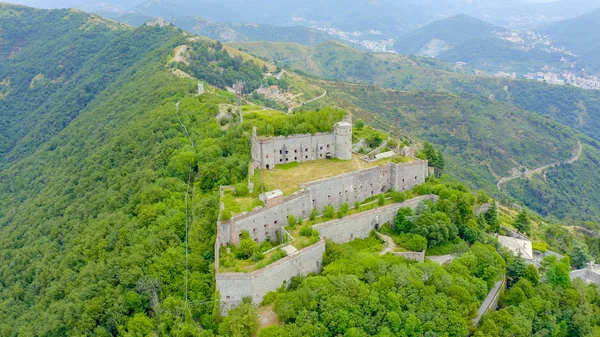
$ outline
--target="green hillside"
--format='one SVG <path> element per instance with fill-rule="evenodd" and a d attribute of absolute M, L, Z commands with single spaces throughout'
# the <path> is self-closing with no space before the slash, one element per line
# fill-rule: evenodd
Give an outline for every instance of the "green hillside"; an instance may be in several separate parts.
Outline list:
<path fill-rule="evenodd" d="M 555 44 L 560 46 L 564 46 L 588 62 L 594 65 L 594 73 L 600 69 L 600 61 L 597 59 L 600 52 L 600 39 L 597 34 L 592 33 L 600 31 L 600 8 L 588 14 L 556 23 L 545 28 L 543 32 L 549 35 Z"/>
<path fill-rule="evenodd" d="M 475 188 L 482 188 L 495 195 L 502 196 L 496 185 L 502 177 L 510 177 L 512 169 L 525 167 L 532 169 L 572 159 L 577 153 L 579 141 L 584 146 L 583 155 L 571 165 L 561 165 L 549 171 L 546 181 L 518 179 L 511 182 L 507 197 L 512 197 L 545 215 L 553 215 L 559 218 L 600 221 L 600 209 L 596 191 L 600 190 L 600 177 L 593 173 L 600 157 L 600 144 L 572 129 L 547 118 L 536 115 L 507 104 L 473 95 L 438 92 L 423 92 L 395 91 L 366 86 L 320 81 L 319 85 L 327 89 L 328 99 L 318 104 L 335 104 L 353 112 L 355 116 L 365 119 L 376 127 L 405 134 L 411 137 L 432 142 L 441 148 L 446 156 L 446 167 L 444 171 Z"/>
<path fill-rule="evenodd" d="M 281 66 L 286 65 L 303 73 L 334 80 L 361 83 L 402 90 L 429 90 L 471 94 L 487 98 L 492 97 L 497 100 L 550 117 L 559 122 L 577 129 L 596 140 L 600 140 L 600 95 L 599 91 L 585 90 L 569 86 L 554 86 L 534 81 L 505 79 L 471 75 L 453 71 L 449 64 L 431 59 L 400 55 L 365 53 L 336 42 L 330 42 L 311 47 L 287 43 L 249 42 L 231 44 L 252 54 L 278 62 Z"/>
<path fill-rule="evenodd" d="M 253 305 L 243 304 L 225 318 L 219 317 L 214 281 L 214 249 L 220 185 L 243 184 L 247 181 L 250 144 L 241 126 L 217 122 L 222 107 L 234 105 L 237 97 L 223 89 L 241 78 L 250 90 L 259 87 L 265 73 L 276 68 L 207 38 L 192 37 L 173 26 L 131 28 L 80 12 L 64 10 L 44 11 L 2 4 L 0 13 L 2 89 L 2 135 L 9 144 L 0 169 L 0 337 L 43 336 L 250 336 L 259 321 Z M 283 327 L 274 326 L 271 336 L 336 336 L 393 335 L 392 331 L 420 335 L 443 334 L 445 329 L 463 337 L 487 292 L 504 273 L 518 285 L 500 302 L 505 309 L 485 319 L 477 336 L 504 336 L 499 330 L 514 326 L 523 334 L 551 329 L 557 335 L 591 335 L 600 296 L 581 282 L 568 282 L 569 260 L 546 262 L 543 282 L 536 271 L 526 274 L 524 262 L 494 248 L 495 241 L 486 234 L 491 227 L 474 219 L 475 194 L 460 183 L 445 177 L 423 184 L 422 192 L 443 194 L 444 201 L 418 210 L 414 231 L 446 231 L 447 243 L 465 248 L 466 254 L 447 266 L 413 262 L 388 254 L 380 257 L 381 242 L 376 237 L 342 246 L 328 243 L 324 275 L 294 280 L 288 290 L 269 295 Z M 551 173 L 546 197 L 564 202 L 565 217 L 597 217 L 597 177 L 584 174 L 598 164 L 598 145 L 574 130 L 496 100 L 468 94 L 397 91 L 353 84 L 320 81 L 285 72 L 282 82 L 315 101 L 301 106 L 338 105 L 377 127 L 386 128 L 405 138 L 433 141 L 446 155 L 446 171 L 471 185 L 493 190 L 496 178 L 508 174 L 514 162 L 532 167 L 571 159 L 580 142 L 585 149 L 580 159 Z M 533 187 L 521 192 L 532 203 L 540 200 Z M 417 58 L 401 58 L 405 65 L 421 69 Z M 197 95 L 197 80 L 206 81 L 206 94 Z M 257 104 L 256 113 L 269 112 Z M 564 193 L 565 199 L 556 199 L 553 194 Z M 432 70 L 432 77 L 444 73 Z M 511 193 L 518 195 L 518 184 Z"/>
<path fill-rule="evenodd" d="M 93 101 L 96 95 L 106 89 L 122 74 L 143 59 L 148 52 L 170 41 L 174 37 L 152 29 L 134 30 L 127 26 L 75 10 L 46 11 L 0 4 L 0 82 L 0 124 L 3 130 L 0 134 L 0 168 L 31 153 L 40 145 L 49 140 L 63 129 Z M 64 24 L 55 24 L 60 19 Z"/>
<path fill-rule="evenodd" d="M 474 18 L 467 15 L 461 14 L 434 22 L 398 38 L 395 47 L 399 53 L 406 54 L 419 54 L 428 43 L 434 39 L 444 41 L 448 44 L 448 48 L 452 48 L 461 46 L 461 44 L 480 37 L 490 37 L 495 31 L 504 31 L 505 29 Z"/>
<path fill-rule="evenodd" d="M 148 335 L 147 325 L 166 336 L 196 330 L 199 323 L 206 329 L 215 328 L 217 321 L 213 315 L 213 278 L 211 268 L 218 197 L 216 186 L 242 181 L 247 173 L 248 142 L 239 129 L 222 130 L 216 119 L 219 103 L 233 103 L 236 97 L 212 88 L 203 97 L 195 97 L 196 81 L 176 76 L 166 65 L 167 57 L 179 43 L 187 42 L 181 32 L 172 28 L 143 27 L 138 29 L 121 28 L 125 42 L 144 41 L 150 50 L 136 51 L 137 61 L 116 74 L 103 90 L 90 96 L 89 102 L 66 121 L 60 130 L 44 134 L 46 141 L 6 166 L 0 173 L 0 336 L 129 335 Z M 81 17 L 65 18 L 66 11 L 34 11 L 47 16 L 47 30 L 75 20 L 69 32 L 55 31 L 54 41 L 66 36 L 84 36 L 91 43 L 95 39 L 79 29 Z M 2 22 L 12 21 L 26 27 L 38 23 L 30 9 L 3 5 Z M 186 223 L 189 240 L 189 301 L 197 304 L 192 307 L 184 307 L 185 253 Z M 14 71 L 32 68 L 32 72 L 53 69 L 36 69 L 36 63 L 45 62 L 44 53 L 36 57 L 22 58 Z M 212 42 L 205 42 L 204 51 L 217 59 L 227 60 Z M 53 107 L 60 102 L 51 95 L 37 97 L 41 104 Z M 95 67 L 113 67 L 113 58 L 96 58 Z M 55 45 L 50 39 L 36 43 L 41 48 Z M 127 43 L 120 51 L 125 58 L 130 47 Z M 179 101 L 179 116 L 186 129 L 179 123 L 175 105 Z M 97 34 L 97 45 L 104 42 L 102 34 Z M 53 64 L 53 54 L 48 54 L 48 64 Z M 45 117 L 40 111 L 30 117 Z M 73 94 L 83 90 L 75 86 Z"/>

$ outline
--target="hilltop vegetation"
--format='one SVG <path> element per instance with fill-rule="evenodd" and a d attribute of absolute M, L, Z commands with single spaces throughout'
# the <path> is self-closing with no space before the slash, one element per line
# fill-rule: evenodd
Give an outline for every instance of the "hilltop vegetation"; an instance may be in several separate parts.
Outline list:
<path fill-rule="evenodd" d="M 562 218 L 598 220 L 600 213 L 595 194 L 580 193 L 579 184 L 585 181 L 585 191 L 596 190 L 600 179 L 591 174 L 600 148 L 597 143 L 571 129 L 549 119 L 535 115 L 506 104 L 476 96 L 436 92 L 417 92 L 395 91 L 335 82 L 320 81 L 320 85 L 328 90 L 328 100 L 321 104 L 332 102 L 362 118 L 376 127 L 432 142 L 443 151 L 446 163 L 444 172 L 461 179 L 472 187 L 481 188 L 495 195 L 502 195 L 495 185 L 501 178 L 511 176 L 511 169 L 523 166 L 533 169 L 556 162 L 564 162 L 573 158 L 577 151 L 579 141 L 584 145 L 584 154 L 574 164 L 557 166 L 549 176 L 557 179 L 555 184 L 551 180 L 537 185 L 544 193 L 537 193 L 532 189 L 526 194 L 509 188 L 510 195 L 546 215 L 552 215 Z M 514 180 L 511 184 L 532 183 L 528 180 Z"/>
<path fill-rule="evenodd" d="M 236 336 L 257 325 L 255 310 L 245 303 L 223 320 L 218 314 L 213 262 L 220 185 L 239 185 L 247 182 L 249 157 L 248 124 L 219 124 L 220 107 L 234 105 L 236 97 L 221 89 L 242 77 L 250 87 L 257 87 L 270 65 L 206 39 L 191 39 L 172 27 L 128 27 L 75 11 L 44 11 L 2 4 L 0 10 L 2 74 L 11 79 L 0 79 L 2 123 L 9 146 L 0 168 L 0 336 L 214 336 Z M 447 267 L 409 262 L 396 257 L 372 255 L 379 242 L 356 242 L 342 247 L 328 244 L 325 274 L 292 281 L 290 288 L 271 297 L 285 326 L 266 329 L 260 336 L 329 335 L 335 334 L 388 336 L 401 331 L 418 335 L 447 331 L 464 336 L 475 309 L 493 283 L 506 271 L 516 284 L 501 301 L 503 310 L 486 318 L 478 334 L 493 336 L 516 327 L 515 336 L 546 333 L 587 336 L 597 319 L 598 289 L 564 281 L 569 261 L 548 261 L 543 268 L 547 281 L 530 287 L 522 280 L 535 281 L 537 274 L 518 269 L 520 264 L 487 244 L 485 221 L 473 218 L 473 194 L 456 181 L 445 185 L 433 179 L 421 186 L 421 193 L 437 192 L 447 200 L 420 212 L 408 234 L 426 237 L 432 249 L 454 240 L 481 241 Z M 581 193 L 562 186 L 570 178 L 588 185 L 572 185 L 596 196 L 597 179 L 587 173 L 599 165 L 596 144 L 569 128 L 496 101 L 475 96 L 425 92 L 399 92 L 349 84 L 321 82 L 291 74 L 292 87 L 328 89 L 325 98 L 303 106 L 308 110 L 323 104 L 338 105 L 378 127 L 388 128 L 397 136 L 431 139 L 444 153 L 446 171 L 477 186 L 493 188 L 494 174 L 507 174 L 511 159 L 532 166 L 569 158 L 580 140 L 586 150 L 574 167 L 547 180 L 565 193 L 565 216 L 576 216 L 580 209 L 591 218 L 598 208 Z M 273 133 L 321 130 L 342 116 L 340 110 L 331 108 L 331 120 L 324 121 L 308 113 L 258 121 L 269 135 L 268 125 L 272 121 Z M 535 229 L 550 245 L 572 253 L 582 247 L 577 238 L 554 227 Z M 207 81 L 205 95 L 196 96 L 198 79 Z M 174 55 L 184 44 L 190 47 L 179 62 Z M 449 233 L 435 242 L 434 230 Z M 598 242 L 587 240 L 598 256 Z M 294 130 L 283 128 L 290 120 Z M 427 226 L 430 219 L 443 221 Z M 571 197 L 578 192 L 581 200 Z"/>
<path fill-rule="evenodd" d="M 185 37 L 176 29 L 143 27 L 138 29 L 125 28 L 126 35 L 139 39 L 152 48 L 146 53 L 134 54 L 141 59 L 125 71 L 116 73 L 112 84 L 92 97 L 87 107 L 55 135 L 47 134 L 49 140 L 3 169 L 0 175 L 0 336 L 95 335 L 146 335 L 154 330 L 163 335 L 187 334 L 200 324 L 206 329 L 216 329 L 212 298 L 214 294 L 212 270 L 214 236 L 218 207 L 217 187 L 222 184 L 233 184 L 246 179 L 249 145 L 240 128 L 231 127 L 224 132 L 216 120 L 219 103 L 233 104 L 234 96 L 208 87 L 210 94 L 197 98 L 192 96 L 197 82 L 175 76 L 165 65 L 167 57 Z M 184 304 L 186 226 L 189 239 L 189 300 L 200 304 L 192 306 Z M 25 26 L 34 24 L 27 15 L 31 9 L 10 6 L 11 16 Z M 65 11 L 38 11 L 55 18 L 47 22 L 50 27 L 63 25 Z M 95 40 L 78 29 L 80 17 L 76 14 L 69 33 Z M 101 69 L 112 64 L 113 60 L 100 58 L 93 65 Z M 183 129 L 175 113 L 175 104 L 179 100 L 179 115 L 188 132 Z M 37 60 L 21 58 L 21 67 Z M 54 106 L 53 96 L 46 96 L 48 106 Z M 41 41 L 34 46 L 47 47 Z"/>

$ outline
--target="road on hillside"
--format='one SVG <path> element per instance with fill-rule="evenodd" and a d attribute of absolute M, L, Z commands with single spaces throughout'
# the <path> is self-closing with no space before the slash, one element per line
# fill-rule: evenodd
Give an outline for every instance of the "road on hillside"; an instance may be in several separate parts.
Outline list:
<path fill-rule="evenodd" d="M 529 170 L 526 168 L 525 172 L 520 172 L 516 169 L 515 172 L 512 176 L 506 177 L 501 178 L 497 184 L 497 188 L 501 191 L 501 186 L 510 181 L 515 179 L 524 177 L 525 178 L 529 178 L 535 174 L 542 174 L 545 170 L 561 165 L 560 160 L 551 164 L 546 165 L 532 170 Z M 576 154 L 570 159 L 564 162 L 563 164 L 571 164 L 577 161 L 580 157 L 583 151 L 583 145 L 578 141 L 578 149 Z"/>

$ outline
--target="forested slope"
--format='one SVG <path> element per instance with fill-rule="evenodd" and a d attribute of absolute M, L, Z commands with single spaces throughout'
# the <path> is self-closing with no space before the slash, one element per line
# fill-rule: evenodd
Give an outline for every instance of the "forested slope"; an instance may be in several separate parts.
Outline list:
<path fill-rule="evenodd" d="M 328 100 L 321 104 L 336 104 L 353 112 L 375 126 L 394 132 L 400 132 L 434 143 L 445 153 L 446 165 L 445 172 L 459 178 L 471 187 L 483 188 L 499 197 L 502 193 L 495 186 L 501 178 L 511 176 L 513 167 L 521 170 L 525 167 L 533 169 L 557 162 L 564 163 L 577 153 L 578 143 L 584 144 L 583 154 L 574 164 L 563 164 L 553 169 L 547 176 L 550 180 L 536 184 L 544 193 L 539 193 L 532 187 L 527 188 L 527 193 L 516 191 L 524 187 L 509 189 L 510 194 L 520 201 L 545 215 L 552 215 L 563 218 L 598 220 L 600 216 L 597 197 L 600 186 L 600 178 L 595 173 L 595 167 L 600 150 L 597 142 L 568 127 L 551 120 L 495 100 L 474 95 L 439 92 L 421 92 L 397 91 L 337 82 L 318 81 L 328 92 Z M 528 180 L 517 179 L 510 183 L 528 187 L 533 183 Z M 581 193 L 581 186 L 585 186 L 585 193 Z M 552 182 L 552 177 L 556 177 L 556 182 Z"/>
<path fill-rule="evenodd" d="M 208 88 L 212 92 L 201 97 L 193 97 L 197 82 L 175 76 L 166 65 L 167 58 L 177 44 L 184 42 L 185 37 L 176 29 L 144 27 L 125 31 L 131 38 L 145 40 L 151 50 L 134 52 L 139 61 L 119 74 L 79 112 L 53 138 L 49 132 L 44 136 L 51 139 L 6 167 L 0 174 L 0 336 L 127 335 L 146 335 L 155 329 L 165 335 L 175 335 L 184 330 L 198 332 L 198 324 L 207 329 L 214 328 L 217 321 L 213 314 L 213 277 L 211 269 L 218 196 L 214 189 L 219 185 L 238 182 L 246 177 L 248 157 L 248 142 L 235 127 L 224 132 L 215 120 L 219 103 L 233 103 L 234 96 Z M 198 303 L 192 307 L 184 307 L 185 253 L 186 223 L 189 223 L 189 300 Z M 179 114 L 195 146 L 191 144 L 175 113 L 176 101 L 180 101 Z M 114 58 L 97 60 L 96 68 L 110 67 Z M 61 25 L 67 20 L 62 14 L 47 24 Z M 10 15 L 25 15 L 29 9 L 13 8 Z M 215 53 L 216 45 L 207 42 L 203 47 L 208 53 Z M 191 167 L 192 179 L 186 203 Z"/>
<path fill-rule="evenodd" d="M 153 29 L 134 30 L 118 23 L 75 10 L 54 10 L 50 11 L 0 4 L 0 83 L 0 124 L 2 128 L 0 135 L 0 168 L 31 153 L 41 144 L 49 140 L 75 119 L 98 94 L 107 88 L 124 72 L 139 62 L 151 51 L 168 42 L 173 37 Z"/>
<path fill-rule="evenodd" d="M 231 44 L 250 53 L 278 62 L 279 66 L 286 66 L 311 75 L 333 80 L 369 84 L 399 90 L 430 90 L 472 94 L 505 102 L 525 110 L 548 116 L 559 122 L 577 129 L 591 137 L 600 140 L 600 91 L 585 90 L 570 86 L 549 85 L 535 81 L 515 80 L 469 75 L 464 73 L 449 71 L 453 68 L 442 62 L 431 59 L 400 55 L 376 54 L 365 53 L 336 42 L 329 42 L 313 46 L 283 43 L 250 42 Z"/>

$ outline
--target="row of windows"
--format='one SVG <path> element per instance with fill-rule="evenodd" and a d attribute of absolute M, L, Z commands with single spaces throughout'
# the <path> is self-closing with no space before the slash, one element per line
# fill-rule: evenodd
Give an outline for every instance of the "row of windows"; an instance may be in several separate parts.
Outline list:
<path fill-rule="evenodd" d="M 289 154 L 289 150 L 279 150 L 279 153 L 282 154 Z M 326 149 L 328 149 L 330 148 L 330 144 L 326 144 Z M 321 146 L 320 145 L 319 150 L 323 150 L 323 146 Z M 303 151 L 307 152 L 310 150 L 307 148 Z M 296 149 L 295 148 L 294 153 L 298 153 L 298 150 Z M 268 154 L 267 157 L 268 159 Z"/>

